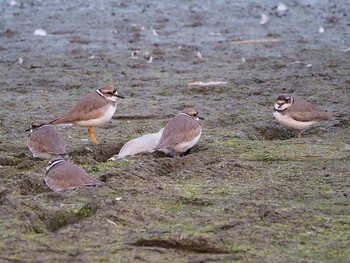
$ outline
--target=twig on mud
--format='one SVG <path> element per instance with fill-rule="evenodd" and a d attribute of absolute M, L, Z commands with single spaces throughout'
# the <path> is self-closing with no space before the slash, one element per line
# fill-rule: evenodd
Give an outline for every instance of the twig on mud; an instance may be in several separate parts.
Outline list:
<path fill-rule="evenodd" d="M 231 41 L 231 44 L 239 45 L 246 44 L 252 44 L 269 43 L 280 42 L 280 40 L 278 39 L 272 38 L 274 39 L 255 39 L 241 40 Z"/>
<path fill-rule="evenodd" d="M 106 219 L 107 222 L 115 226 L 117 226 L 117 224 L 113 221 L 109 219 Z"/>
<path fill-rule="evenodd" d="M 350 52 L 350 46 L 349 48 L 342 50 L 340 51 L 346 52 Z"/>
<path fill-rule="evenodd" d="M 222 85 L 226 85 L 227 83 L 228 82 L 218 81 L 212 81 L 206 82 L 198 81 L 194 81 L 196 82 L 192 82 L 188 83 L 188 85 L 193 86 L 211 86 Z"/>

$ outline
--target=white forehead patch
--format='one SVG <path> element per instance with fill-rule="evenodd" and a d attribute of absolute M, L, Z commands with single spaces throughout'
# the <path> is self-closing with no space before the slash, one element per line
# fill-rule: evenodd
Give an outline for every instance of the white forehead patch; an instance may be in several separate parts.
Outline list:
<path fill-rule="evenodd" d="M 113 102 L 116 102 L 117 101 L 117 97 L 116 96 L 112 96 L 108 94 L 104 94 L 102 93 L 98 90 L 96 90 L 97 93 L 103 97 Z M 116 91 L 114 94 L 118 94 Z"/>
<path fill-rule="evenodd" d="M 285 103 L 281 105 L 277 103 L 275 103 L 274 106 L 275 109 L 279 111 L 282 111 L 289 107 L 291 104 L 289 104 Z"/>
<path fill-rule="evenodd" d="M 51 165 L 47 167 L 46 170 L 47 171 L 51 169 L 51 168 L 59 163 L 65 161 L 62 159 L 58 159 L 60 160 L 57 160 L 50 164 Z"/>

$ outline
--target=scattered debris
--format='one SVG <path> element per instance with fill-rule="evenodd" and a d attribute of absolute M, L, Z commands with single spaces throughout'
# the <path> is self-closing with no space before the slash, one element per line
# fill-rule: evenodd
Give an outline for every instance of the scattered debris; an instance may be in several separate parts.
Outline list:
<path fill-rule="evenodd" d="M 147 63 L 152 63 L 153 61 L 153 56 L 150 56 L 149 61 L 148 59 Z"/>
<path fill-rule="evenodd" d="M 194 81 L 196 82 L 192 82 L 188 83 L 188 85 L 193 86 L 211 86 L 222 85 L 226 85 L 227 83 L 228 82 L 218 81 L 212 81 L 206 82 L 198 81 Z"/>
<path fill-rule="evenodd" d="M 244 44 L 254 44 L 267 43 L 271 43 L 278 42 L 281 40 L 277 39 L 273 38 L 274 39 L 253 39 L 243 40 L 239 40 L 231 41 L 231 44 L 239 45 Z"/>
<path fill-rule="evenodd" d="M 211 32 L 208 34 L 211 36 L 221 36 L 222 34 L 218 32 L 219 33 Z"/>
<path fill-rule="evenodd" d="M 9 37 L 7 38 L 13 37 L 16 33 L 16 32 L 10 29 L 6 29 L 5 31 L 1 32 L 0 33 L 0 37 Z"/>
<path fill-rule="evenodd" d="M 20 65 L 24 64 L 23 63 L 23 58 L 19 57 L 18 60 L 17 60 Z"/>
<path fill-rule="evenodd" d="M 196 56 L 198 57 L 196 58 L 202 59 L 203 59 L 203 58 L 200 52 L 198 50 Z"/>
<path fill-rule="evenodd" d="M 242 63 L 243 61 L 245 64 L 246 60 L 242 55 L 241 61 L 242 59 Z"/>
<path fill-rule="evenodd" d="M 150 52 L 146 51 L 143 53 L 143 57 L 146 61 L 147 59 L 147 63 L 152 63 L 153 61 L 153 57 Z M 140 50 L 135 50 L 133 51 L 132 51 L 131 55 L 131 59 L 139 59 L 138 55 L 142 53 L 141 52 Z"/>
<path fill-rule="evenodd" d="M 144 59 L 147 60 L 147 63 L 152 63 L 153 61 L 153 57 L 150 53 L 146 51 L 144 54 Z"/>
<path fill-rule="evenodd" d="M 350 46 L 349 48 L 342 50 L 341 51 L 345 52 L 349 52 L 350 50 Z"/>
<path fill-rule="evenodd" d="M 281 3 L 280 2 L 277 6 L 277 11 L 282 12 L 284 12 L 288 10 L 288 8 L 285 4 Z"/>
<path fill-rule="evenodd" d="M 47 34 L 47 32 L 43 29 L 37 29 L 34 31 L 34 35 L 39 36 L 46 36 Z"/>
<path fill-rule="evenodd" d="M 18 4 L 15 0 L 11 0 L 9 4 L 9 6 L 19 6 L 19 2 Z"/>
<path fill-rule="evenodd" d="M 153 35 L 158 36 L 158 34 L 154 28 L 152 31 Z"/>
<path fill-rule="evenodd" d="M 312 64 L 311 63 L 309 64 L 307 64 L 306 67 L 309 67 L 307 68 L 312 67 Z"/>
<path fill-rule="evenodd" d="M 269 17 L 265 14 L 263 14 L 265 13 L 261 14 L 260 23 L 259 21 L 260 25 L 264 25 L 265 24 L 269 21 Z"/>
<path fill-rule="evenodd" d="M 134 50 L 136 51 L 132 51 L 131 55 L 131 59 L 138 59 L 137 55 L 141 52 L 138 50 Z"/>
<path fill-rule="evenodd" d="M 325 31 L 324 27 L 322 26 L 321 25 L 318 31 L 320 33 L 324 33 Z"/>

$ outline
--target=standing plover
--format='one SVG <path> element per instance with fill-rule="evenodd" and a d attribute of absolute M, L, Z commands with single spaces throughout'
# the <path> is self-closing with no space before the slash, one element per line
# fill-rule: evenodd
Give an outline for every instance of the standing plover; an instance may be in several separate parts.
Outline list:
<path fill-rule="evenodd" d="M 119 94 L 113 87 L 109 86 L 103 86 L 91 93 L 83 97 L 64 115 L 50 122 L 50 124 L 56 125 L 57 124 L 72 124 L 83 127 L 87 127 L 90 138 L 93 143 L 98 143 L 92 131 L 92 128 L 100 126 L 109 121 L 115 113 L 117 106 L 116 102 L 117 98 L 125 98 Z"/>
<path fill-rule="evenodd" d="M 273 115 L 280 124 L 285 127 L 289 129 L 297 131 L 299 140 L 301 138 L 301 134 L 304 130 L 321 121 L 331 119 L 332 115 L 324 111 L 319 109 L 309 102 L 306 101 L 301 98 L 290 95 L 284 94 L 280 94 L 276 99 L 274 106 L 274 110 Z"/>

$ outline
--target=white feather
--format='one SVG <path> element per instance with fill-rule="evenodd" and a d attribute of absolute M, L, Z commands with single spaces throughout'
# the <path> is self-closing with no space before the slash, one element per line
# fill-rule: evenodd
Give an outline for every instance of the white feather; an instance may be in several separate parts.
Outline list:
<path fill-rule="evenodd" d="M 164 128 L 161 128 L 157 133 L 149 134 L 144 135 L 135 139 L 131 140 L 124 144 L 124 145 L 119 152 L 119 154 L 117 155 L 112 156 L 109 160 L 113 161 L 130 155 L 134 155 L 143 152 L 153 152 L 155 147 L 157 146 L 162 135 Z"/>
<path fill-rule="evenodd" d="M 177 146 L 171 147 L 173 148 L 175 152 L 185 152 L 189 149 L 193 147 L 198 141 L 200 139 L 201 133 L 201 131 L 198 136 L 193 139 L 193 140 L 181 143 L 176 145 Z"/>
<path fill-rule="evenodd" d="M 309 121 L 307 122 L 297 121 L 287 115 L 282 115 L 280 112 L 276 111 L 272 113 L 274 114 L 273 115 L 280 124 L 288 128 L 295 130 L 302 130 L 306 129 L 315 124 L 319 122 L 317 121 Z"/>
<path fill-rule="evenodd" d="M 109 121 L 113 116 L 116 110 L 117 106 L 116 102 L 114 106 L 109 104 L 106 109 L 104 114 L 100 117 L 95 119 L 85 120 L 77 121 L 76 124 L 77 126 L 88 127 L 95 127 L 100 126 Z"/>

